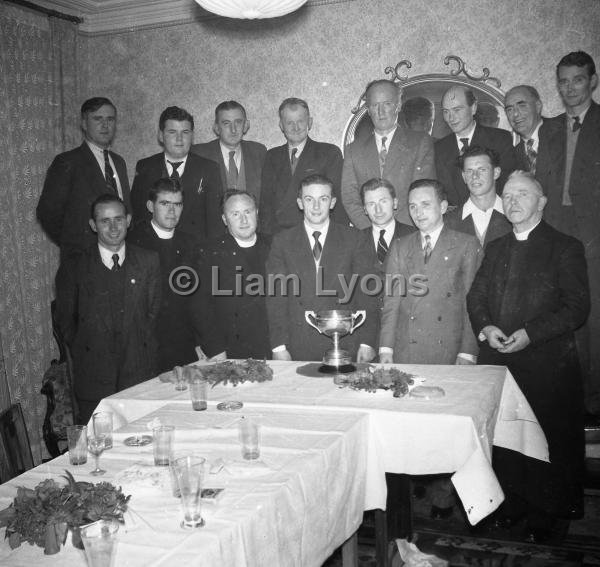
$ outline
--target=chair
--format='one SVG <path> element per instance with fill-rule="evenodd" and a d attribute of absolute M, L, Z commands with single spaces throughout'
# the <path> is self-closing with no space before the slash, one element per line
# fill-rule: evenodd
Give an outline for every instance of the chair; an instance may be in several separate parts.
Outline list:
<path fill-rule="evenodd" d="M 34 467 L 34 464 L 29 439 L 20 403 L 15 403 L 0 414 L 0 439 L 1 451 L 5 457 L 5 461 L 2 468 L 9 477 L 1 479 L 5 481 L 9 480 Z"/>
<path fill-rule="evenodd" d="M 70 353 L 56 322 L 55 313 L 56 306 L 54 300 L 51 305 L 53 328 L 53 333 L 59 349 L 60 360 L 53 360 L 50 367 L 45 373 L 42 384 L 41 393 L 46 396 L 46 412 L 43 425 L 43 437 L 47 450 L 52 457 L 56 457 L 63 453 L 67 450 L 67 444 L 66 427 L 75 423 L 75 418 L 78 412 L 73 390 L 72 367 Z"/>

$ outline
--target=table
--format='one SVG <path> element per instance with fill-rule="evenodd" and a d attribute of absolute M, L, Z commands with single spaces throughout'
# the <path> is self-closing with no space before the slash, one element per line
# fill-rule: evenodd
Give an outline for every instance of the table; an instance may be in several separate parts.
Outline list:
<path fill-rule="evenodd" d="M 229 460 L 238 450 L 233 423 L 237 416 L 214 410 L 218 401 L 243 400 L 243 412 L 260 413 L 266 421 L 264 459 L 269 469 L 267 475 L 240 479 L 237 469 L 214 518 L 207 517 L 207 527 L 190 535 L 172 527 L 178 504 L 170 498 L 148 506 L 133 504 L 135 511 L 155 525 L 157 510 L 166 517 L 158 526 L 160 535 L 139 524 L 119 547 L 119 565 L 164 565 L 182 561 L 203 565 L 318 565 L 358 528 L 364 509 L 385 509 L 386 495 L 385 472 L 416 474 L 454 473 L 452 479 L 470 522 L 474 524 L 494 510 L 504 498 L 490 464 L 492 443 L 543 460 L 548 460 L 547 442 L 533 412 L 506 368 L 482 366 L 397 366 L 426 380 L 425 384 L 443 387 L 447 396 L 436 400 L 396 399 L 388 392 L 369 393 L 338 388 L 330 378 L 309 378 L 296 373 L 305 363 L 269 361 L 275 373 L 273 382 L 214 387 L 211 391 L 208 412 L 192 412 L 187 392 L 177 392 L 172 383 L 164 383 L 156 378 L 102 400 L 98 409 L 113 411 L 118 432 L 114 449 L 101 458 L 110 476 L 130 465 L 133 459 L 118 442 L 127 434 L 143 432 L 148 421 L 156 417 L 174 423 L 184 434 L 179 439 L 185 448 L 196 444 L 212 456 L 222 453 Z M 0 507 L 6 506 L 22 479 L 31 487 L 44 478 L 57 475 L 67 462 L 63 456 L 0 487 Z M 22 552 L 7 556 L 5 547 L 0 546 L 0 560 L 12 565 L 32 565 L 31 556 L 21 562 Z M 68 550 L 43 562 L 49 565 L 57 558 L 59 565 L 77 564 L 77 550 Z M 145 553 L 141 543 L 151 543 L 150 551 Z M 149 451 L 138 456 L 151 460 Z"/>

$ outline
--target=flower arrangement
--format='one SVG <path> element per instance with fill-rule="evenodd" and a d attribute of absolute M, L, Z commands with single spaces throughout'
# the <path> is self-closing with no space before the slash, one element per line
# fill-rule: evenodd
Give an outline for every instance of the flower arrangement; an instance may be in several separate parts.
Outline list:
<path fill-rule="evenodd" d="M 58 553 L 66 540 L 69 530 L 72 532 L 72 542 L 74 546 L 83 549 L 79 527 L 101 519 L 123 521 L 123 515 L 126 510 L 130 496 L 124 496 L 121 490 L 106 482 L 95 484 L 81 481 L 77 482 L 69 471 L 65 471 L 66 486 L 61 486 L 52 479 L 46 479 L 33 489 L 19 487 L 13 503 L 6 509 L 0 512 L 0 527 L 6 527 L 5 538 L 9 539 L 9 544 L 12 549 L 19 547 L 24 542 L 44 548 L 44 553 L 48 555 Z"/>
<path fill-rule="evenodd" d="M 219 384 L 224 385 L 230 384 L 236 386 L 244 382 L 263 382 L 273 379 L 273 371 L 265 361 L 250 358 L 242 362 L 232 361 L 227 361 L 209 366 L 201 366 L 197 367 L 205 378 L 211 383 L 213 387 Z"/>
<path fill-rule="evenodd" d="M 352 389 L 365 391 L 373 393 L 379 389 L 386 390 L 393 390 L 393 397 L 404 397 L 409 391 L 409 386 L 414 385 L 414 375 L 406 373 L 395 368 L 374 368 L 369 365 L 366 369 L 356 371 L 339 379 L 337 383 L 342 386 L 347 386 Z"/>

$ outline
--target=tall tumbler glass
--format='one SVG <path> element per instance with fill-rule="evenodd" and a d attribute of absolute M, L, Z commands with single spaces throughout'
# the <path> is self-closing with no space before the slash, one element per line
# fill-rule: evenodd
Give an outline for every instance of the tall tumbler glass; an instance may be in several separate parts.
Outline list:
<path fill-rule="evenodd" d="M 172 465 L 179 488 L 182 513 L 183 518 L 180 526 L 186 528 L 192 528 L 201 527 L 205 524 L 201 514 L 201 493 L 203 481 L 205 458 L 189 455 L 175 460 Z"/>

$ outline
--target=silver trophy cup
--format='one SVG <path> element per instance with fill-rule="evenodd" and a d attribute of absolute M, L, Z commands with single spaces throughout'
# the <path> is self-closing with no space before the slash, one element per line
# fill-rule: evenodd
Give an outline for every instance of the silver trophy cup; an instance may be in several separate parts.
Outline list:
<path fill-rule="evenodd" d="M 339 342 L 340 338 L 348 334 L 352 334 L 354 330 L 364 323 L 366 316 L 366 311 L 364 310 L 353 312 L 349 310 L 328 310 L 326 311 L 305 311 L 305 319 L 307 323 L 313 327 L 320 333 L 330 337 L 333 341 L 333 348 L 326 351 L 323 357 L 323 366 L 319 369 L 325 372 L 350 372 L 356 370 L 351 361 L 351 355 L 346 350 L 339 348 Z"/>

